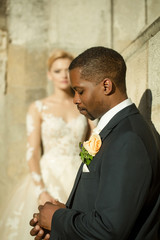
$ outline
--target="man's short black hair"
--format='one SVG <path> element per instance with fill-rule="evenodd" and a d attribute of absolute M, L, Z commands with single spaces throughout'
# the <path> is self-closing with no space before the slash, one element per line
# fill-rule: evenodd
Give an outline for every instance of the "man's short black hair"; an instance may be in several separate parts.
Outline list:
<path fill-rule="evenodd" d="M 123 58 L 119 53 L 112 49 L 100 46 L 96 46 L 98 47 L 94 47 L 90 48 L 83 52 L 72 61 L 69 67 L 69 71 L 75 68 L 80 68 L 81 70 L 81 78 L 98 83 L 102 81 L 103 79 L 108 78 L 122 91 L 125 92 L 126 90 L 125 80 L 126 74 L 126 66 L 125 62 Z"/>

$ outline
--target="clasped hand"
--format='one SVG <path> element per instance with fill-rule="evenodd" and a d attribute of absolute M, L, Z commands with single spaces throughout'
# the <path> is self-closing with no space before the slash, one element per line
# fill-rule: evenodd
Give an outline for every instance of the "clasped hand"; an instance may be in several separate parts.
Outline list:
<path fill-rule="evenodd" d="M 48 202 L 46 202 L 43 206 L 41 205 L 38 207 L 39 213 L 35 213 L 33 214 L 33 218 L 31 219 L 30 224 L 33 228 L 31 229 L 30 234 L 32 236 L 36 236 L 35 239 L 36 240 L 40 240 L 42 239 L 47 240 L 50 238 L 51 224 L 53 215 L 55 212 L 57 210 L 61 208 L 66 208 L 66 207 L 63 203 L 59 203 L 61 202 L 55 200 L 55 202 L 54 203 Z"/>

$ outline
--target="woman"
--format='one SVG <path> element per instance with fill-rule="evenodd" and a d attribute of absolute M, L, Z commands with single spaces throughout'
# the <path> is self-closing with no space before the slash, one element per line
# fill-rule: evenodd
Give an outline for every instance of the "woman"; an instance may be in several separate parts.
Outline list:
<path fill-rule="evenodd" d="M 76 172 L 80 163 L 78 152 L 78 142 L 82 140 L 87 135 L 88 124 L 87 119 L 80 115 L 76 107 L 73 103 L 73 92 L 70 86 L 70 82 L 68 76 L 68 68 L 73 58 L 69 53 L 59 50 L 58 50 L 48 59 L 48 79 L 54 83 L 54 93 L 50 96 L 44 99 L 35 102 L 30 106 L 27 117 L 28 141 L 28 145 L 27 158 L 32 177 L 39 195 L 39 203 L 43 204 L 47 201 L 53 201 L 52 196 L 63 201 L 66 201 L 72 187 Z M 41 148 L 41 139 L 43 146 L 44 153 L 40 162 Z"/>
<path fill-rule="evenodd" d="M 25 240 L 32 239 L 29 235 L 29 221 L 32 217 L 32 213 L 37 210 L 38 204 L 44 204 L 47 200 L 52 202 L 56 199 L 62 202 L 66 201 L 72 188 L 77 171 L 81 161 L 79 155 L 79 142 L 85 140 L 90 133 L 92 127 L 84 116 L 79 114 L 79 112 L 73 102 L 73 92 L 70 86 L 70 82 L 68 76 L 68 68 L 73 58 L 70 53 L 60 50 L 56 50 L 48 60 L 48 79 L 54 83 L 54 93 L 50 96 L 36 101 L 30 105 L 27 115 L 27 133 L 28 137 L 27 144 L 27 152 L 26 157 L 30 171 L 30 175 L 25 178 L 16 191 L 8 205 L 7 210 L 1 219 L 0 231 L 2 239 L 7 240 L 21 239 Z"/>

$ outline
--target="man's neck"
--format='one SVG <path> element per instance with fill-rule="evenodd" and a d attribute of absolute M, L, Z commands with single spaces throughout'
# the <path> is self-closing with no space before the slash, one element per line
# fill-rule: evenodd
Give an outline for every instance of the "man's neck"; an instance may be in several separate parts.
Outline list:
<path fill-rule="evenodd" d="M 128 99 L 128 98 L 126 99 L 115 106 L 108 111 L 101 117 L 99 122 L 96 128 L 99 130 L 97 131 L 101 131 L 108 123 L 114 116 L 116 114 L 123 109 L 128 106 L 132 104 L 133 104 L 131 100 L 132 99 Z"/>

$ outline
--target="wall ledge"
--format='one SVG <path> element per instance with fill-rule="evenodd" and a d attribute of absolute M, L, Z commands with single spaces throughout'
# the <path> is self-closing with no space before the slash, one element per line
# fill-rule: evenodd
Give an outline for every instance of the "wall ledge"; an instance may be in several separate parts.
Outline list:
<path fill-rule="evenodd" d="M 130 45 L 124 49 L 121 53 L 125 60 L 127 60 L 129 58 L 139 49 L 150 39 L 160 31 L 160 17 L 158 18 L 150 25 L 139 35 L 138 36 L 134 41 L 132 41 Z"/>

